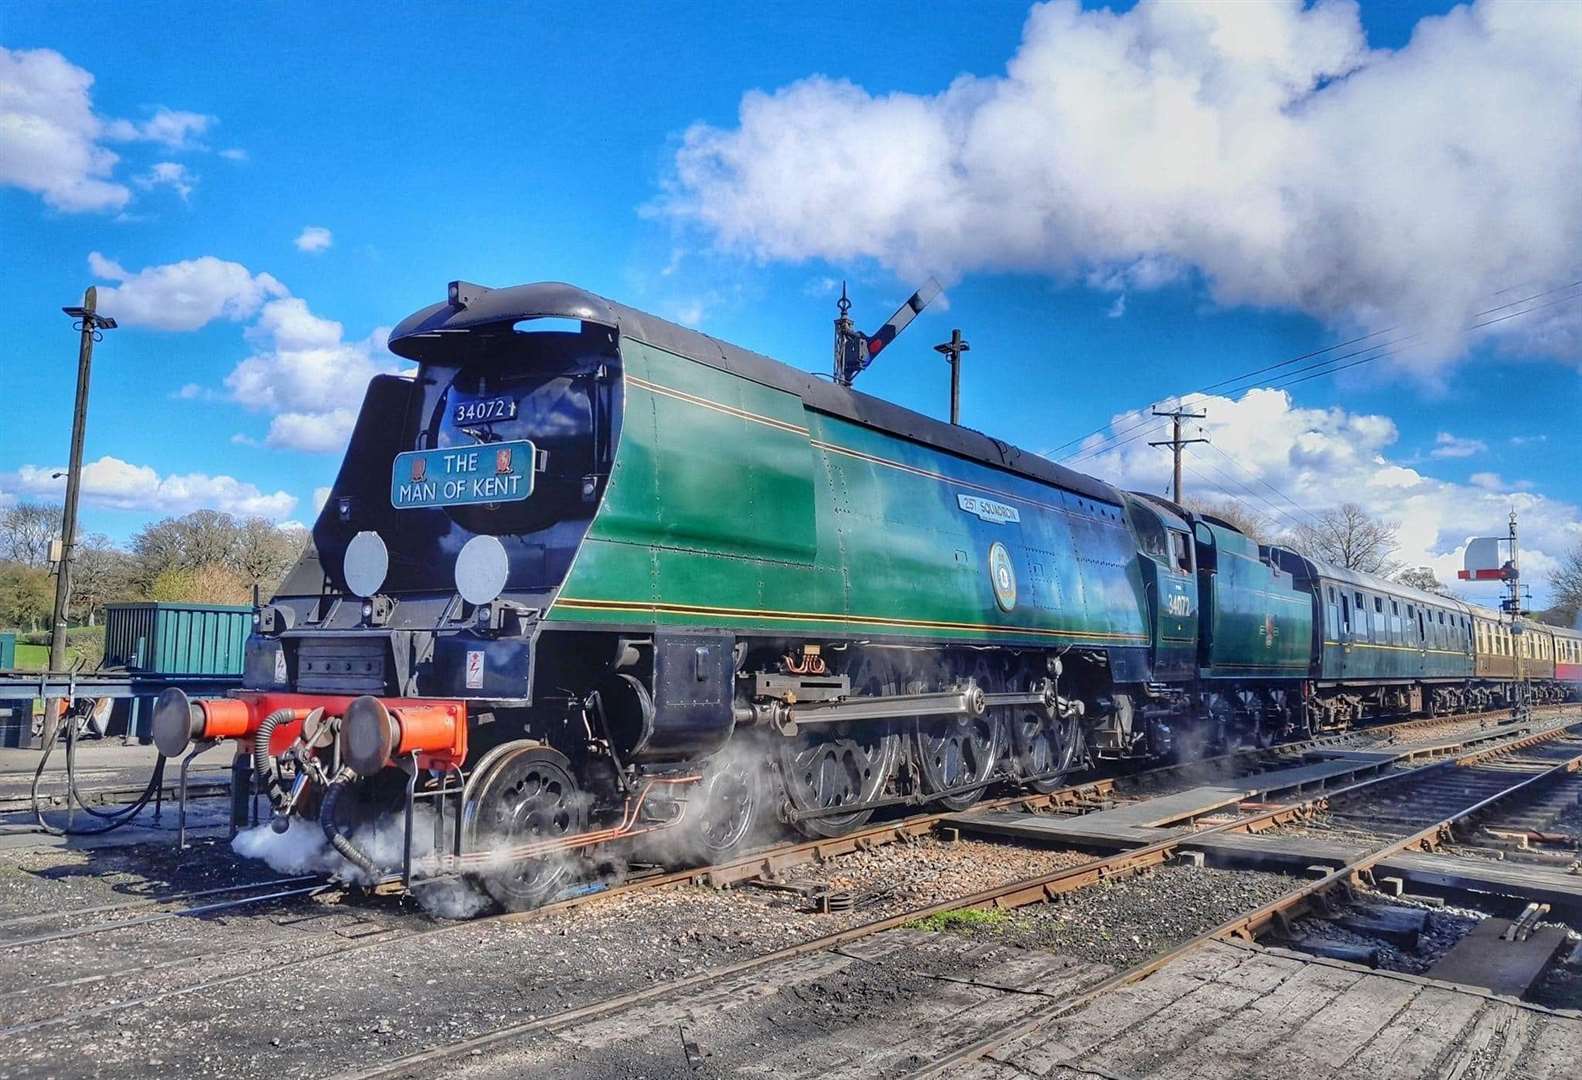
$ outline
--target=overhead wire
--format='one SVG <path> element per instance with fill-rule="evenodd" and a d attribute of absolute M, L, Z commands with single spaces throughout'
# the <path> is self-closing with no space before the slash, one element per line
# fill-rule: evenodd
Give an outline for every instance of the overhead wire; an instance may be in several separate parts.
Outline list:
<path fill-rule="evenodd" d="M 1272 384 L 1273 388 L 1293 385 L 1321 375 L 1339 371 L 1397 354 L 1397 347 L 1424 336 L 1426 331 L 1416 332 L 1364 347 L 1339 356 L 1330 356 L 1281 376 L 1285 381 Z M 1182 395 L 1164 399 L 1184 406 L 1192 399 L 1226 387 L 1224 396 L 1230 396 L 1256 386 L 1256 377 L 1373 338 L 1394 332 L 1399 327 L 1390 327 L 1315 350 L 1218 381 Z M 1471 314 L 1465 331 L 1475 330 L 1576 299 L 1581 293 L 1575 293 L 1543 305 L 1538 305 L 1481 322 L 1475 321 L 1487 315 L 1582 286 L 1582 278 L 1568 283 L 1539 291 Z M 1117 429 L 1097 444 L 1083 447 L 1059 460 L 1069 463 L 1088 458 L 1120 444 L 1118 439 L 1150 423 L 1150 418 L 1140 418 L 1131 425 Z M 1051 457 L 1066 448 L 1103 433 L 1106 429 L 1102 427 L 1044 451 L 1044 456 Z M 1358 362 L 1346 364 L 1336 362 L 1362 356 Z M 1291 379 L 1292 374 L 1304 377 Z"/>
<path fill-rule="evenodd" d="M 1272 514 L 1274 519 L 1285 523 L 1286 527 L 1301 528 L 1305 523 L 1293 516 L 1266 497 L 1261 495 L 1220 468 L 1199 459 L 1198 464 L 1213 471 L 1219 479 L 1218 483 L 1194 469 L 1193 472 L 1226 495 L 1261 517 L 1268 517 Z M 1268 509 L 1260 511 L 1245 503 L 1229 490 L 1226 485 L 1233 485 Z M 1189 468 L 1188 462 L 1183 461 L 1183 468 Z"/>
<path fill-rule="evenodd" d="M 1231 466 L 1272 493 L 1315 524 L 1319 521 L 1311 512 L 1261 476 L 1253 472 L 1210 440 L 1205 445 L 1216 452 Z"/>
<path fill-rule="evenodd" d="M 1373 345 L 1298 368 L 1271 383 L 1271 388 L 1280 389 L 1400 354 L 1400 346 L 1425 334 L 1423 330 L 1403 337 Z M 1464 331 L 1472 331 L 1582 298 L 1582 279 L 1542 291 L 1474 313 Z M 1151 417 L 1112 433 L 1111 438 L 1067 456 L 1065 463 L 1072 466 L 1164 430 L 1165 424 L 1150 424 Z M 1251 375 L 1267 372 L 1389 332 L 1391 328 L 1258 369 L 1254 372 L 1215 383 L 1176 399 L 1183 407 L 1189 398 L 1231 383 L 1243 382 Z M 1317 518 L 1272 484 L 1248 470 L 1212 442 L 1205 440 L 1210 447 L 1236 469 L 1268 490 L 1316 524 Z M 1297 526 L 1304 524 L 1230 475 L 1216 468 L 1215 473 L 1270 508 L 1280 519 Z M 1556 293 L 1566 293 L 1558 298 L 1478 322 L 1482 316 L 1527 304 Z M 1246 509 L 1262 514 L 1220 486 L 1222 491 Z M 1250 385 L 1226 392 L 1232 394 L 1251 389 Z M 1213 481 L 1194 470 L 1190 470 L 1212 485 Z"/>

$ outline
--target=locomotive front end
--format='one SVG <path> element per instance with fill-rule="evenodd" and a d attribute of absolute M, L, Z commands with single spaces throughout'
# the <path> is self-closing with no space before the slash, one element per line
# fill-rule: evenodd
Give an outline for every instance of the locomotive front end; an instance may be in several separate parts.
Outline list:
<path fill-rule="evenodd" d="M 618 331 L 589 295 L 562 285 L 495 291 L 453 282 L 448 299 L 405 320 L 391 336 L 391 350 L 418 363 L 414 374 L 375 377 L 351 434 L 345 459 L 312 532 L 312 544 L 258 617 L 246 650 L 245 689 L 227 700 L 191 703 L 175 691 L 160 700 L 154 723 L 160 748 L 172 756 L 231 739 L 269 804 L 273 832 L 315 828 L 364 882 L 470 874 L 508 907 L 537 902 L 566 878 L 571 858 L 498 873 L 498 850 L 573 850 L 677 819 L 680 806 L 649 784 L 640 797 L 618 768 L 585 691 L 612 662 L 605 649 L 544 635 L 540 622 L 577 556 L 611 478 L 621 427 L 623 399 Z M 535 679 L 549 653 L 553 679 Z"/>

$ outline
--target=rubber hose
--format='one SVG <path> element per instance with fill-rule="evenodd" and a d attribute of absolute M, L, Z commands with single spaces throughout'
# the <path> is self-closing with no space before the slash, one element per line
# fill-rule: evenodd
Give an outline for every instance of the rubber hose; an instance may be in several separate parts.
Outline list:
<path fill-rule="evenodd" d="M 266 794 L 273 809 L 277 811 L 282 807 L 284 797 L 270 750 L 272 735 L 280 723 L 291 718 L 292 709 L 279 709 L 264 718 L 254 737 L 252 758 L 255 772 L 266 787 Z"/>
<path fill-rule="evenodd" d="M 111 828 L 118 827 L 137 814 L 153 796 L 162 784 L 164 772 L 168 759 L 164 754 L 159 755 L 149 783 L 136 802 L 114 811 L 106 812 L 97 810 L 90 806 L 78 790 L 75 753 L 78 736 L 75 718 L 69 718 L 73 721 L 67 729 L 67 780 L 71 797 L 80 809 L 97 818 L 114 823 Z"/>
<path fill-rule="evenodd" d="M 30 802 L 38 831 L 57 836 L 86 836 L 107 833 L 126 825 L 141 812 L 161 786 L 167 757 L 160 753 L 148 785 L 136 801 L 120 810 L 108 813 L 95 810 L 87 805 L 77 790 L 75 778 L 75 719 L 67 711 L 44 746 L 30 786 Z M 45 820 L 39 796 L 40 781 L 54 749 L 60 738 L 63 725 L 66 730 L 68 797 L 91 814 L 109 822 L 103 826 L 87 828 L 67 828 L 54 825 Z"/>
<path fill-rule="evenodd" d="M 345 836 L 340 831 L 334 820 L 335 809 L 340 797 L 352 781 L 352 774 L 343 771 L 329 785 L 322 800 L 319 821 L 325 837 L 332 847 L 350 862 L 362 870 L 371 878 L 376 879 L 383 875 L 374 861 Z"/>

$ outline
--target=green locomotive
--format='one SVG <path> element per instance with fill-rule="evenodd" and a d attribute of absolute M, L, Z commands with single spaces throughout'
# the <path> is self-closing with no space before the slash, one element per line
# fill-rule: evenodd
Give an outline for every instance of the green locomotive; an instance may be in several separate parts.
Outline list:
<path fill-rule="evenodd" d="M 247 652 L 246 689 L 223 703 L 167 698 L 155 713 L 161 749 L 180 754 L 196 739 L 237 738 L 275 807 L 277 826 L 314 817 L 339 850 L 371 876 L 385 873 L 358 846 L 359 821 L 406 807 L 406 875 L 470 873 L 507 906 L 533 905 L 563 887 L 580 853 L 646 846 L 665 860 L 717 861 L 772 816 L 816 837 L 852 830 L 883 806 L 927 803 L 965 809 L 997 782 L 1049 791 L 1089 761 L 1162 757 L 1185 745 L 1283 737 L 1324 719 L 1314 702 L 1315 601 L 1288 567 L 1226 524 L 1120 490 L 963 427 L 942 423 L 561 283 L 488 289 L 457 281 L 445 301 L 410 316 L 389 337 L 392 351 L 417 363 L 416 376 L 373 379 L 309 550 L 260 615 Z M 438 810 L 435 851 L 414 857 L 414 806 L 427 800 Z"/>

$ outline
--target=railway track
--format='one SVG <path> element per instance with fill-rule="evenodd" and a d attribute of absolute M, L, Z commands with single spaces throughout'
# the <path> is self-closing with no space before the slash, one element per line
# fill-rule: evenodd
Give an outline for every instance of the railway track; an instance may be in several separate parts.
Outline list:
<path fill-rule="evenodd" d="M 514 923 L 541 919 L 614 896 L 688 883 L 726 887 L 887 843 L 902 842 L 935 832 L 950 814 L 931 813 L 910 816 L 838 838 L 778 845 L 723 864 L 679 872 L 644 874 L 608 889 L 571 896 L 533 911 L 501 914 L 478 920 L 410 929 L 395 926 L 360 940 L 334 941 L 328 949 L 311 942 L 296 952 L 294 961 L 319 970 L 359 952 L 405 942 L 428 942 L 491 922 Z M 1315 750 L 1353 744 L 1360 736 L 1375 743 L 1399 738 L 1403 734 L 1447 725 L 1464 727 L 1496 717 L 1467 716 L 1413 721 L 1266 750 L 1247 750 L 1182 765 L 1167 766 L 1126 777 L 1091 780 L 1045 795 L 1020 795 L 984 801 L 979 807 L 1078 813 L 1106 805 L 1120 786 L 1155 789 L 1208 770 L 1221 772 L 1289 761 Z M 255 950 L 230 947 L 129 969 L 139 974 L 188 966 L 197 969 L 228 968 L 224 974 L 118 999 L 113 1003 L 40 1016 L 0 1029 L 0 1038 L 45 1028 L 72 1025 L 97 1017 L 209 991 L 278 970 L 278 960 L 232 966 Z M 258 894 L 79 928 L 56 931 L 0 946 L 37 944 L 193 916 L 239 910 L 268 900 L 318 896 L 330 888 L 320 882 L 283 879 L 261 884 Z M 1016 903 L 1031 901 L 1003 889 L 930 906 L 856 928 L 781 955 L 800 955 L 936 913 L 1007 898 Z M 208 899 L 209 889 L 157 899 L 144 897 L 124 905 L 103 905 L 86 913 L 99 913 L 184 899 Z M 1466 732 L 1460 745 L 1513 739 L 1512 724 Z M 62 979 L 39 989 L 63 988 L 105 981 L 118 973 L 108 972 Z M 773 954 L 728 969 L 735 972 L 773 961 Z M 585 1014 L 568 1012 L 566 1018 Z"/>
<path fill-rule="evenodd" d="M 1187 836 L 1171 836 L 1159 842 L 1039 876 L 912 909 L 722 967 L 714 967 L 685 978 L 615 996 L 557 1014 L 501 1027 L 486 1033 L 369 1067 L 335 1073 L 335 1080 L 371 1080 L 424 1074 L 441 1062 L 477 1053 L 510 1040 L 597 1020 L 667 997 L 846 945 L 944 913 L 971 908 L 1012 909 L 1049 900 L 1091 885 L 1142 872 L 1164 863 L 1188 842 Z M 1575 753 L 1538 776 L 1517 775 L 1500 791 L 1479 794 L 1452 815 L 1388 845 L 1308 885 L 1294 889 L 1277 903 L 1237 915 L 1208 933 L 1111 978 L 1067 1002 L 1039 1009 L 1028 1021 L 1009 1026 L 955 1055 L 917 1071 L 915 1077 L 932 1076 L 949 1067 L 969 1062 L 1047 1019 L 1084 1004 L 1102 993 L 1140 979 L 1205 942 L 1233 935 L 1250 938 L 1281 914 L 1294 911 L 1310 899 L 1358 875 L 1396 851 L 1435 843 L 1450 824 L 1536 784 L 1582 766 L 1582 753 Z M 1432 762 L 1240 815 L 1234 820 L 1203 828 L 1190 835 L 1259 830 L 1310 817 L 1316 810 L 1381 786 L 1417 782 L 1439 771 L 1444 763 Z M 1570 725 L 1554 725 L 1511 736 L 1455 761 L 1493 760 L 1566 735 Z"/>
<path fill-rule="evenodd" d="M 151 898 L 122 905 L 111 905 L 69 913 L 75 915 L 96 911 L 126 910 L 143 904 L 155 905 L 183 898 L 190 899 L 252 889 L 258 890 L 245 896 L 209 902 L 79 927 L 65 928 L 20 938 L 0 937 L 0 948 L 12 950 L 149 925 L 181 918 L 199 918 L 275 901 L 316 896 L 341 887 L 325 877 L 300 877 L 265 883 L 261 886 L 243 886 L 196 891 L 171 898 Z M 14 924 L 30 921 L 31 916 L 22 916 L 8 922 Z M 0 923 L 0 933 L 8 923 Z M 281 887 L 288 883 L 297 883 L 289 887 Z"/>
<path fill-rule="evenodd" d="M 1318 879 L 1293 889 L 1274 901 L 1237 914 L 1212 929 L 1113 976 L 1066 1001 L 1042 1007 L 976 1041 L 910 1072 L 904 1080 L 921 1080 L 946 1075 L 957 1067 L 966 1066 L 1018 1039 L 1029 1036 L 1058 1017 L 1088 1005 L 1105 994 L 1140 981 L 1211 942 L 1235 939 L 1250 942 L 1279 921 L 1293 919 L 1330 891 L 1346 886 L 1366 884 L 1367 872 L 1392 856 L 1412 849 L 1433 849 L 1448 839 L 1454 826 L 1496 808 L 1501 804 L 1575 774 L 1582 766 L 1582 747 L 1573 739 L 1565 754 L 1549 754 L 1540 771 L 1511 770 L 1496 784 L 1477 783 L 1459 799 L 1448 798 L 1433 765 L 1353 785 L 1314 799 L 1306 809 L 1356 797 L 1363 802 L 1378 797 L 1380 781 L 1397 783 L 1428 780 L 1442 811 L 1449 803 L 1459 803 L 1456 808 L 1399 837 L 1381 844 Z M 1474 766 L 1473 758 L 1491 760 L 1530 748 L 1533 744 L 1523 739 L 1506 748 L 1457 760 Z M 1251 827 L 1254 821 L 1276 823 L 1283 812 L 1267 811 L 1219 829 Z M 1135 852 L 1113 857 L 1122 861 Z"/>

